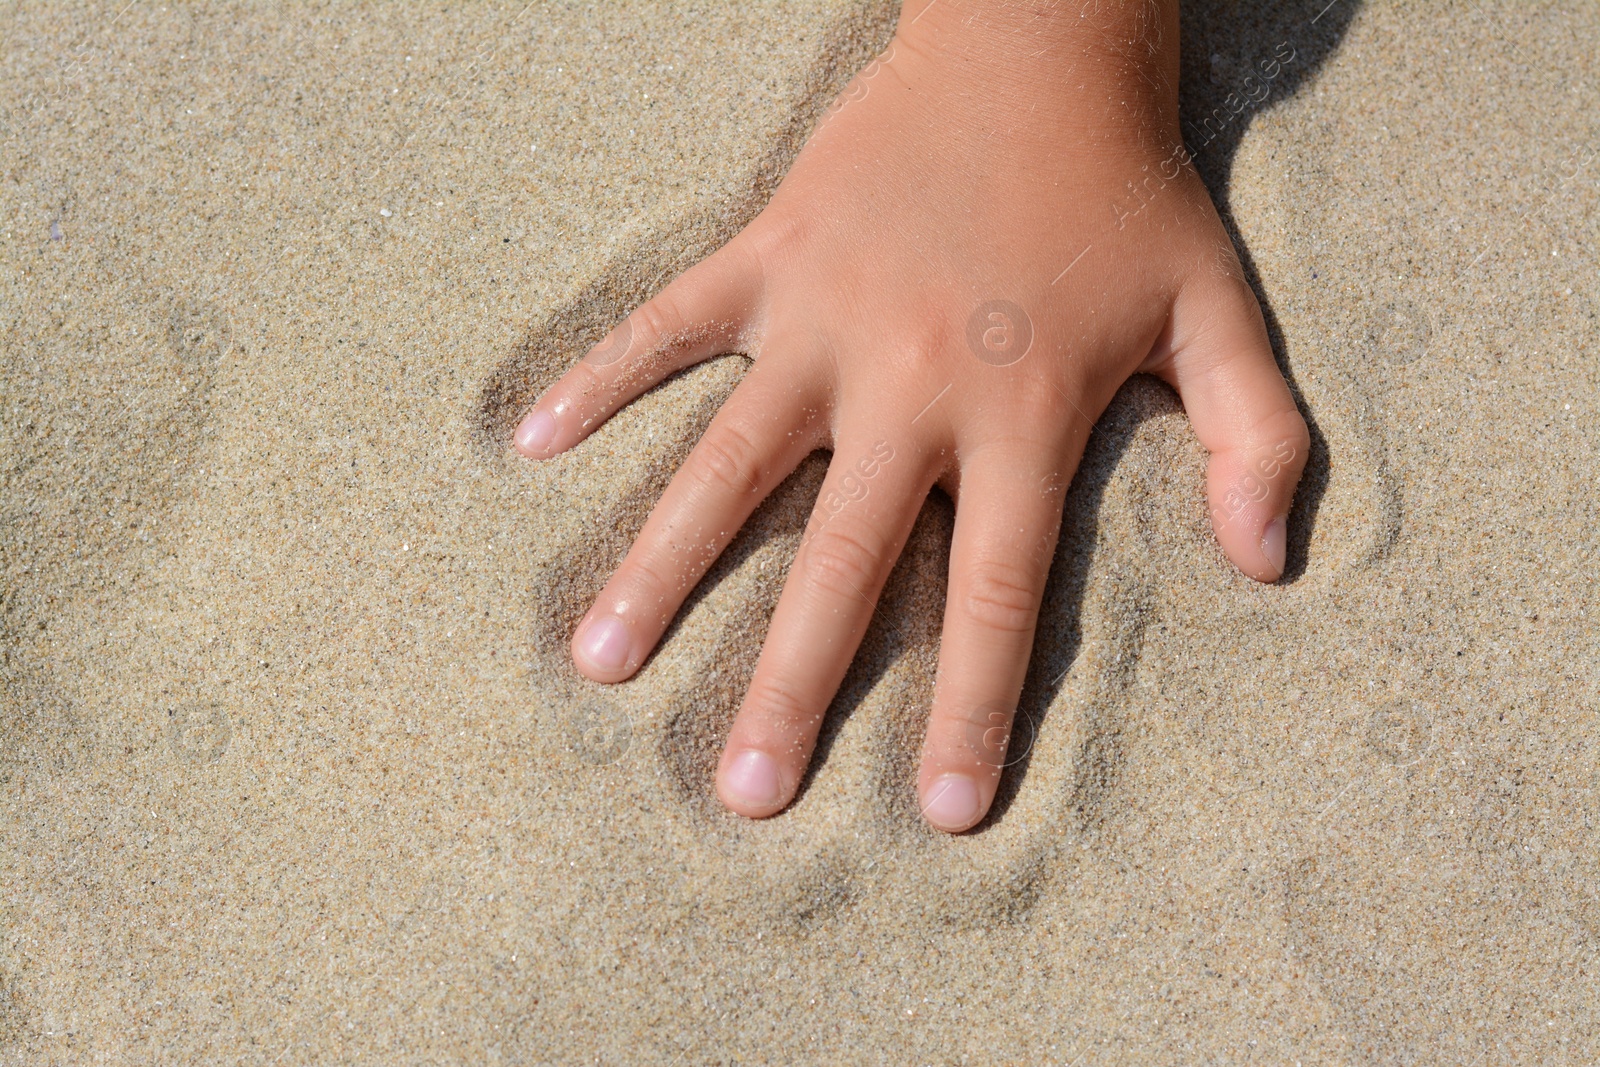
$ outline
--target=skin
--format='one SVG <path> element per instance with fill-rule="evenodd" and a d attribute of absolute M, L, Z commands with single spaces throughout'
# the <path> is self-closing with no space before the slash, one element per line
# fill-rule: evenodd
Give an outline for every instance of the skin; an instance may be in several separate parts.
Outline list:
<path fill-rule="evenodd" d="M 982 820 L 995 794 L 1069 486 L 1093 425 L 1128 376 L 1153 373 L 1175 388 L 1209 457 L 1208 492 L 1218 544 L 1244 575 L 1270 583 L 1283 573 L 1286 516 L 1307 455 L 1308 432 L 1274 360 L 1259 307 L 1211 201 L 1184 153 L 1177 123 L 1177 2 L 907 3 L 891 46 L 853 81 L 820 124 L 765 210 L 742 233 L 635 311 L 535 404 L 514 435 L 520 453 L 544 460 L 573 447 L 621 407 L 678 369 L 735 349 L 751 356 L 749 369 L 663 495 L 626 558 L 580 623 L 571 646 L 576 669 L 597 682 L 619 682 L 636 673 L 691 590 L 755 508 L 815 449 L 832 449 L 830 466 L 717 772 L 717 792 L 728 809 L 753 818 L 779 813 L 796 795 L 826 711 L 868 626 L 878 596 L 931 486 L 941 485 L 957 504 L 943 637 L 917 789 L 925 819 L 940 830 L 964 831 Z"/>

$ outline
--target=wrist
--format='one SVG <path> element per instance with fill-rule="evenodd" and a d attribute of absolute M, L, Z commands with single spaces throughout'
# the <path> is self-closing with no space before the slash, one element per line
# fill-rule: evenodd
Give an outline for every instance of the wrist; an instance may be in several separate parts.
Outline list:
<path fill-rule="evenodd" d="M 1093 138 L 1118 138 L 1137 130 L 1139 141 L 1177 143 L 1178 24 L 1178 0 L 1131 2 L 1096 0 L 1067 4 L 1051 0 L 905 0 L 895 35 L 896 46 L 924 58 L 947 74 L 971 81 L 973 90 L 1001 104 L 1015 103 L 1056 116 L 1067 126 Z"/>

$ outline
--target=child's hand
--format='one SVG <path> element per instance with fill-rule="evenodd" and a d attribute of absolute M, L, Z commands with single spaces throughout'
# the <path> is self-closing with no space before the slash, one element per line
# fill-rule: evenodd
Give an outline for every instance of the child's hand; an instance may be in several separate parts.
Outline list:
<path fill-rule="evenodd" d="M 853 81 L 803 150 L 767 208 L 735 239 L 637 310 L 542 398 L 516 430 L 518 450 L 541 459 L 572 447 L 615 411 L 677 369 L 735 348 L 753 355 L 751 367 L 660 500 L 628 556 L 580 624 L 571 649 L 579 670 L 597 681 L 620 682 L 639 668 L 690 590 L 756 507 L 813 449 L 832 448 L 831 465 L 718 770 L 718 794 L 732 811 L 756 817 L 777 813 L 794 798 L 823 720 L 930 486 L 942 484 L 958 504 L 943 639 L 918 789 L 926 819 L 953 832 L 975 825 L 991 805 L 1069 485 L 1094 422 L 1127 377 L 1144 370 L 1177 388 L 1201 442 L 1210 450 L 1210 508 L 1220 546 L 1245 575 L 1270 583 L 1284 570 L 1285 519 L 1307 452 L 1308 432 L 1274 361 L 1259 308 L 1211 202 L 1182 149 L 1176 118 L 1177 3 L 1073 3 L 1030 15 L 1028 3 L 908 6 L 891 47 Z"/>

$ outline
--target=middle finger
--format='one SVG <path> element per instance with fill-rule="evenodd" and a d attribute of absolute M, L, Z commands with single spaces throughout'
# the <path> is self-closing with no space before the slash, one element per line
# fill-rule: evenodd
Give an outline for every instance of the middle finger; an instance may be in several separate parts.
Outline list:
<path fill-rule="evenodd" d="M 846 433 L 837 444 L 823 487 L 777 607 L 747 695 L 733 725 L 717 774 L 718 793 L 727 807 L 748 817 L 764 817 L 780 811 L 794 797 L 815 745 L 825 711 L 835 695 L 866 630 L 882 588 L 909 535 L 935 475 L 922 452 L 875 437 Z"/>

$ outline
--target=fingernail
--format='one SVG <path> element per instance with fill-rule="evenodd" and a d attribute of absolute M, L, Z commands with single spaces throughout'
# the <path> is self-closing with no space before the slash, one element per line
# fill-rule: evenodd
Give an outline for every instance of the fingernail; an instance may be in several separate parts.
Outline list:
<path fill-rule="evenodd" d="M 554 438 L 556 431 L 556 424 L 554 419 L 549 413 L 542 410 L 535 410 L 526 417 L 517 429 L 515 436 L 515 442 L 517 449 L 526 455 L 532 456 L 545 450 Z"/>
<path fill-rule="evenodd" d="M 1280 578 L 1284 571 L 1286 560 L 1286 519 L 1276 518 L 1267 524 L 1262 538 L 1261 547 L 1266 561 Z"/>
<path fill-rule="evenodd" d="M 781 799 L 781 788 L 777 763 L 772 757 L 758 750 L 747 750 L 733 761 L 729 767 L 724 780 L 726 794 L 746 805 L 757 808 L 766 808 L 778 804 Z"/>
<path fill-rule="evenodd" d="M 971 778 L 957 774 L 947 774 L 935 780 L 925 793 L 923 812 L 926 819 L 936 827 L 946 830 L 963 830 L 977 821 L 979 814 L 979 797 L 976 784 Z"/>
<path fill-rule="evenodd" d="M 605 616 L 590 622 L 585 628 L 578 644 L 581 655 L 594 667 L 603 671 L 614 671 L 622 669 L 626 664 L 628 658 L 630 643 L 626 628 L 621 620 L 613 616 Z"/>

